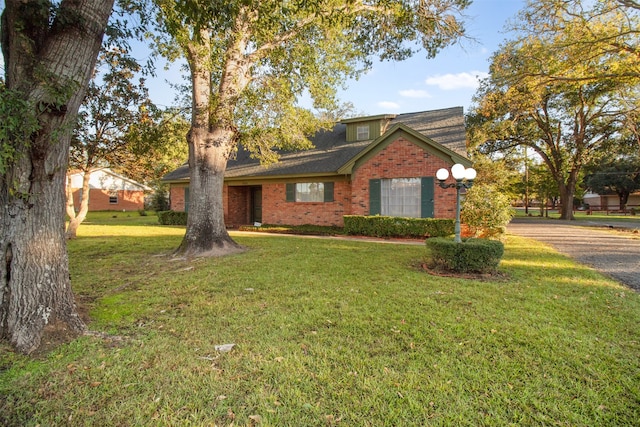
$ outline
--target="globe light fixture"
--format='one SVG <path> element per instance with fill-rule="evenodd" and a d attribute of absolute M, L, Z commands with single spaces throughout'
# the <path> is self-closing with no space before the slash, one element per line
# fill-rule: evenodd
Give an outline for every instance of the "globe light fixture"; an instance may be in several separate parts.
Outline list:
<path fill-rule="evenodd" d="M 443 167 L 436 172 L 436 177 L 438 180 L 441 188 L 456 188 L 456 208 L 455 231 L 454 242 L 461 243 L 460 208 L 460 190 L 463 188 L 467 189 L 472 187 L 474 179 L 476 178 L 476 170 L 472 168 L 466 168 L 461 164 L 454 164 L 451 168 L 451 176 L 455 179 L 455 183 L 445 183 L 449 176 L 449 171 Z"/>

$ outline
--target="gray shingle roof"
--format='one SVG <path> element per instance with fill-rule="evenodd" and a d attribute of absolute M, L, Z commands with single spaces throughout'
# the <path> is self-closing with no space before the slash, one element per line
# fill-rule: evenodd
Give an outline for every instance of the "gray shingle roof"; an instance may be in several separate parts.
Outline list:
<path fill-rule="evenodd" d="M 279 162 L 266 166 L 260 165 L 259 160 L 251 158 L 248 152 L 240 147 L 235 159 L 229 160 L 224 178 L 256 177 L 269 177 L 299 175 L 315 175 L 336 173 L 340 168 L 368 147 L 373 141 L 346 142 L 346 125 L 338 122 L 332 130 L 318 132 L 311 140 L 315 148 L 311 150 L 281 153 Z M 462 156 L 466 155 L 466 138 L 463 111 L 462 107 L 451 108 L 398 115 L 390 121 L 388 128 L 401 123 Z M 164 181 L 172 181 L 185 180 L 189 178 L 188 164 L 179 168 L 162 177 Z"/>

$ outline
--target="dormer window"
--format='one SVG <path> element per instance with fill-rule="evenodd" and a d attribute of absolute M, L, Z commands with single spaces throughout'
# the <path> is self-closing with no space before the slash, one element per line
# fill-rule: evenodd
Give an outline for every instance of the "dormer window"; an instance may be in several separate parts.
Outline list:
<path fill-rule="evenodd" d="M 344 119 L 340 122 L 346 125 L 346 142 L 374 140 L 380 137 L 386 130 L 388 125 L 397 115 L 378 115 L 376 116 L 372 116 Z"/>
<path fill-rule="evenodd" d="M 356 136 L 357 140 L 368 140 L 369 138 L 369 133 L 370 129 L 369 125 L 358 125 L 357 128 Z"/>

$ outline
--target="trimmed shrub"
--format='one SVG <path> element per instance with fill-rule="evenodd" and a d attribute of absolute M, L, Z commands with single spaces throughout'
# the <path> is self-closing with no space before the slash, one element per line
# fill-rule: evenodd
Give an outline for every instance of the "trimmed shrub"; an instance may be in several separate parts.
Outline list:
<path fill-rule="evenodd" d="M 187 221 L 187 212 L 169 211 L 160 211 L 162 212 L 157 212 L 158 220 L 161 225 L 185 225 L 186 227 Z"/>
<path fill-rule="evenodd" d="M 462 243 L 456 243 L 453 239 L 447 238 L 433 238 L 426 241 L 427 248 L 429 249 L 432 267 L 448 271 L 459 273 L 491 273 L 496 271 L 504 252 L 504 246 L 502 242 L 495 240 L 472 238 L 464 240 Z"/>
<path fill-rule="evenodd" d="M 409 237 L 414 238 L 437 237 L 441 237 L 453 234 L 455 221 L 451 219 L 417 218 L 387 217 L 389 216 L 344 216 L 344 230 L 346 234 L 376 237 Z"/>

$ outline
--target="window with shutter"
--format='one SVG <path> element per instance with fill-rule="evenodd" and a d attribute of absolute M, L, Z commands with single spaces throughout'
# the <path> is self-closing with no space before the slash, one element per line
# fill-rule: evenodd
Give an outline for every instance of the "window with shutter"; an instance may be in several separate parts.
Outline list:
<path fill-rule="evenodd" d="M 370 179 L 369 208 L 369 214 L 398 217 L 402 217 L 429 218 L 434 217 L 434 182 L 433 177 L 425 177 L 421 178 Z"/>
<path fill-rule="evenodd" d="M 286 202 L 334 202 L 334 182 L 310 182 L 308 183 L 290 183 L 286 184 Z"/>

